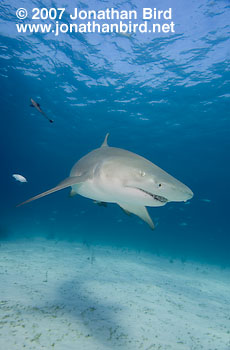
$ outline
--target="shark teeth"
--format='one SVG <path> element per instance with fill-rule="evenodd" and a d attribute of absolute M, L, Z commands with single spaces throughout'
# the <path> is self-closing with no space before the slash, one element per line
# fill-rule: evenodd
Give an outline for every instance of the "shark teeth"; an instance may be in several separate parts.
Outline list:
<path fill-rule="evenodd" d="M 140 188 L 138 188 L 139 190 L 149 195 L 156 200 L 161 202 L 163 203 L 168 202 L 167 198 L 166 198 L 162 196 L 153 194 L 147 191 Z"/>
<path fill-rule="evenodd" d="M 155 200 L 157 200 L 161 202 L 168 202 L 168 201 L 165 197 L 157 195 L 151 195 L 153 196 Z"/>

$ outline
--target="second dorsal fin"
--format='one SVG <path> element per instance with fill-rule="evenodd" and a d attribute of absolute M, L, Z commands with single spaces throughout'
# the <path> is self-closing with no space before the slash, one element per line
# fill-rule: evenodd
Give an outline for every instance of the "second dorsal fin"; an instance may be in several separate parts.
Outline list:
<path fill-rule="evenodd" d="M 109 135 L 109 133 L 107 133 L 103 142 L 101 146 L 102 147 L 108 147 L 108 143 L 107 142 Z"/>

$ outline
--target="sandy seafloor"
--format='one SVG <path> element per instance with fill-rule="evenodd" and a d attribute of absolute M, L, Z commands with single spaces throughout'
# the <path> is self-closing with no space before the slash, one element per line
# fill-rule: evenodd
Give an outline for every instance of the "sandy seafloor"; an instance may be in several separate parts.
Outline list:
<path fill-rule="evenodd" d="M 146 253 L 123 249 L 49 240 L 40 238 L 33 240 L 3 241 L 0 247 L 0 349 L 29 349 L 86 350 L 138 349 L 151 350 L 159 349 L 192 350 L 198 349 L 213 350 L 230 350 L 230 269 L 177 260 L 171 260 Z"/>

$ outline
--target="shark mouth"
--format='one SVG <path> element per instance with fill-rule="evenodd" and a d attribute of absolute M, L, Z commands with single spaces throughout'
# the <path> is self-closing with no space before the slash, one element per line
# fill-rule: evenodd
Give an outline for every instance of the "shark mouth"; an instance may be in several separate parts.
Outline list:
<path fill-rule="evenodd" d="M 145 190 L 138 188 L 139 190 L 145 193 L 153 198 L 154 200 L 164 203 L 168 202 L 167 198 L 165 198 L 165 197 L 153 194 Z"/>

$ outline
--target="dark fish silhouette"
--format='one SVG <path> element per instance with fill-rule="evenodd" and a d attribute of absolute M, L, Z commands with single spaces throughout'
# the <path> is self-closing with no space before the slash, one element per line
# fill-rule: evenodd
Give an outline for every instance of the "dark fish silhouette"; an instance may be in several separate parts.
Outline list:
<path fill-rule="evenodd" d="M 50 124 L 51 123 L 55 122 L 47 116 L 43 111 L 38 103 L 31 98 L 30 101 L 31 101 L 31 105 L 29 106 L 34 107 L 45 117 L 45 118 L 49 120 Z"/>

